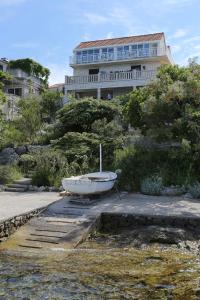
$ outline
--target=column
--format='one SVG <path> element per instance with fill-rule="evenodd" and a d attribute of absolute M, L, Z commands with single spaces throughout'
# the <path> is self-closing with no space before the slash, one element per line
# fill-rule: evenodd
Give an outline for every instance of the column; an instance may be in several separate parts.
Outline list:
<path fill-rule="evenodd" d="M 101 88 L 98 88 L 97 91 L 97 99 L 101 99 Z"/>
<path fill-rule="evenodd" d="M 68 92 L 66 86 L 65 87 L 65 92 L 63 98 L 63 105 L 64 105 L 68 102 L 68 98 L 67 95 L 68 97 Z"/>

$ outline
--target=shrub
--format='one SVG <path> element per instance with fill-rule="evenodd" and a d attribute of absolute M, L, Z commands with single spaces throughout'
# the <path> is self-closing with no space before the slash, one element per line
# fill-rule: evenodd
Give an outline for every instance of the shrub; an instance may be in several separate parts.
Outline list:
<path fill-rule="evenodd" d="M 141 183 L 141 192 L 144 194 L 149 195 L 153 195 L 157 196 L 161 195 L 161 192 L 163 188 L 162 178 L 158 176 L 150 176 L 152 177 L 145 178 Z"/>
<path fill-rule="evenodd" d="M 66 158 L 62 152 L 57 150 L 58 151 L 52 150 L 46 150 L 36 154 L 35 157 L 36 163 L 35 172 L 33 173 L 32 180 L 33 184 L 39 186 L 51 186 L 60 187 L 62 178 L 72 176 L 70 175 L 82 174 L 87 172 L 89 168 L 88 165 L 88 158 L 85 154 L 82 158 L 81 156 L 81 162 L 79 157 L 74 157 L 74 161 L 69 164 Z"/>
<path fill-rule="evenodd" d="M 200 197 L 200 183 L 198 182 L 194 183 L 193 185 L 189 186 L 189 191 L 193 198 L 199 199 Z"/>
<path fill-rule="evenodd" d="M 44 150 L 46 151 L 42 151 L 39 153 L 35 154 L 35 159 L 36 163 L 35 172 L 33 173 L 32 180 L 33 184 L 39 186 L 52 186 L 56 185 L 58 188 L 61 184 L 61 180 L 63 176 L 64 177 L 68 175 L 68 164 L 66 160 L 60 152 L 52 150 Z"/>
<path fill-rule="evenodd" d="M 13 166 L 0 166 L 0 184 L 6 184 L 10 183 L 14 180 L 18 179 L 22 176 L 21 175 L 18 168 Z"/>
<path fill-rule="evenodd" d="M 34 155 L 28 154 L 24 154 L 20 156 L 19 165 L 22 170 L 22 171 L 24 174 L 28 174 L 28 170 L 29 171 L 35 167 L 36 163 L 36 157 Z"/>
<path fill-rule="evenodd" d="M 164 147 L 156 148 L 157 147 L 149 148 L 145 148 L 145 146 L 134 145 L 136 146 L 127 147 L 122 150 L 115 151 L 115 169 L 121 169 L 122 173 L 119 180 L 120 187 L 130 190 L 139 190 L 141 181 L 145 178 L 149 177 L 153 174 L 160 174 L 163 180 L 163 184 L 166 186 L 171 185 L 177 185 L 181 186 L 190 184 L 191 182 L 200 181 L 200 171 L 199 167 L 200 163 L 200 159 L 199 150 L 194 153 L 185 151 L 182 147 L 176 148 L 168 148 Z"/>

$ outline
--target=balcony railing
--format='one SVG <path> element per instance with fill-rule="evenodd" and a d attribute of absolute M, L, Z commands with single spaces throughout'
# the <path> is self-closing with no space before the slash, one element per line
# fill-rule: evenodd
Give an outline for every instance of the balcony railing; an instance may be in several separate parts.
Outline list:
<path fill-rule="evenodd" d="M 149 71 L 138 71 L 135 70 L 127 72 L 105 73 L 101 73 L 93 75 L 77 76 L 66 76 L 66 83 L 67 85 L 80 84 L 90 84 L 102 82 L 124 81 L 139 80 L 147 80 L 155 78 L 156 72 L 155 70 Z"/>
<path fill-rule="evenodd" d="M 167 50 L 166 48 L 156 47 L 157 48 L 138 49 L 130 51 L 118 51 L 111 53 L 89 54 L 80 54 L 82 55 L 74 54 L 74 55 L 70 57 L 70 63 L 71 65 L 76 64 L 85 64 L 92 63 L 107 62 L 118 61 L 127 60 L 131 60 L 143 58 L 154 57 L 160 56 L 167 55 Z"/>

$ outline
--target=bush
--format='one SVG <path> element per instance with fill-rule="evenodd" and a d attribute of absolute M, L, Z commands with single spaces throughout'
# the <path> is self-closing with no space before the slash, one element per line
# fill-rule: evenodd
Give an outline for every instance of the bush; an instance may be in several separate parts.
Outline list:
<path fill-rule="evenodd" d="M 135 145 L 136 146 L 127 147 L 122 150 L 115 151 L 115 169 L 121 169 L 122 173 L 119 180 L 120 187 L 124 188 L 128 190 L 134 190 L 138 191 L 140 188 L 140 184 L 143 179 L 149 177 L 153 174 L 160 174 L 163 180 L 163 184 L 166 186 L 173 185 L 177 185 L 181 186 L 188 185 L 192 182 L 199 181 L 200 179 L 200 168 L 199 170 L 200 162 L 200 158 L 199 151 L 196 151 L 195 154 L 185 151 L 182 147 L 176 148 L 145 148 L 145 146 L 141 146 Z"/>
<path fill-rule="evenodd" d="M 195 183 L 189 187 L 189 191 L 193 198 L 199 199 L 200 197 L 200 183 L 198 182 Z"/>
<path fill-rule="evenodd" d="M 15 180 L 20 178 L 21 176 L 21 175 L 17 167 L 11 166 L 0 166 L 0 184 L 6 184 L 10 183 Z"/>
<path fill-rule="evenodd" d="M 60 151 L 51 150 L 47 151 L 45 150 L 35 155 L 36 164 L 35 171 L 33 174 L 32 179 L 33 184 L 39 186 L 54 186 L 58 188 L 60 187 L 62 178 L 65 177 L 69 177 L 73 175 L 86 173 L 89 169 L 88 164 L 88 158 L 85 154 L 81 159 L 80 163 L 80 157 L 75 157 L 73 162 L 69 164 L 64 154 Z"/>
<path fill-rule="evenodd" d="M 42 151 L 39 153 L 35 154 L 35 158 L 36 164 L 35 171 L 32 177 L 32 181 L 34 185 L 41 186 L 54 186 L 59 187 L 61 184 L 61 179 L 66 176 L 68 175 L 68 164 L 66 160 L 60 152 L 52 150 L 48 150 L 50 151 L 44 150 L 46 151 Z"/>
<path fill-rule="evenodd" d="M 28 171 L 33 170 L 34 166 L 35 168 L 36 162 L 36 157 L 34 155 L 28 154 L 24 154 L 20 156 L 19 165 L 23 173 L 24 174 L 28 174 Z"/>
<path fill-rule="evenodd" d="M 144 194 L 149 195 L 153 195 L 157 196 L 161 195 L 161 194 L 163 187 L 162 178 L 158 176 L 152 176 L 143 180 L 141 184 L 141 192 Z"/>

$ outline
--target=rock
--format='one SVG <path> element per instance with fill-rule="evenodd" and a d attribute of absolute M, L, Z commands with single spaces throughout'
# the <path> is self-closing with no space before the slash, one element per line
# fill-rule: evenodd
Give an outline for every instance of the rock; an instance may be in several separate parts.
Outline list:
<path fill-rule="evenodd" d="M 46 188 L 43 186 L 42 186 L 38 188 L 38 191 L 41 192 L 45 191 Z"/>
<path fill-rule="evenodd" d="M 185 199 L 193 199 L 192 195 L 190 193 L 186 193 L 184 196 Z"/>
<path fill-rule="evenodd" d="M 28 152 L 34 153 L 39 152 L 43 150 L 51 148 L 51 145 L 44 145 L 46 146 L 38 145 L 28 145 L 27 148 Z"/>
<path fill-rule="evenodd" d="M 61 187 L 60 185 L 59 192 L 65 191 L 64 190 L 62 186 Z"/>
<path fill-rule="evenodd" d="M 4 185 L 0 185 L 0 192 L 4 191 L 5 190 L 5 186 Z"/>
<path fill-rule="evenodd" d="M 3 149 L 0 153 L 0 164 L 5 165 L 10 165 L 17 164 L 19 160 L 19 156 L 15 151 L 13 148 L 7 148 Z"/>
<path fill-rule="evenodd" d="M 57 192 L 58 190 L 58 188 L 57 188 L 53 186 L 54 187 L 49 187 L 49 192 Z"/>
<path fill-rule="evenodd" d="M 164 196 L 179 196 L 183 194 L 183 189 L 181 187 L 177 187 L 171 186 L 173 187 L 166 187 L 162 190 L 161 195 Z"/>
<path fill-rule="evenodd" d="M 28 151 L 26 146 L 22 146 L 15 148 L 15 152 L 19 155 L 22 155 L 27 153 Z"/>
<path fill-rule="evenodd" d="M 171 227 L 166 227 L 154 226 L 150 225 L 152 226 L 148 226 L 144 229 L 139 232 L 138 237 L 141 242 L 153 243 L 170 244 L 177 244 L 182 241 L 186 239 L 186 234 L 185 230 L 179 228 Z"/>
<path fill-rule="evenodd" d="M 61 196 L 67 196 L 72 195 L 68 192 L 66 191 L 62 191 L 58 194 Z"/>

